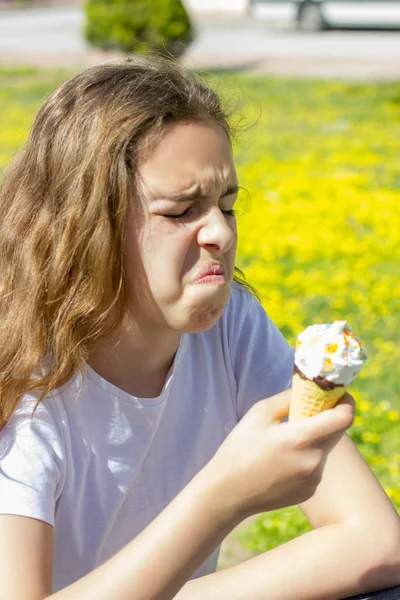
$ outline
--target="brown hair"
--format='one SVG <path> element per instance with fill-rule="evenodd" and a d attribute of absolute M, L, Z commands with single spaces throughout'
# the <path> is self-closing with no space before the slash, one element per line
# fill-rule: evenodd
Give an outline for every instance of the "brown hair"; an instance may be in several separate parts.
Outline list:
<path fill-rule="evenodd" d="M 228 115 L 222 107 L 217 92 L 171 61 L 154 59 L 148 60 L 138 59 L 92 67 L 61 85 L 46 101 L 35 118 L 27 143 L 5 174 L 0 191 L 0 430 L 4 427 L 25 392 L 42 391 L 37 404 L 50 392 L 68 382 L 76 371 L 83 371 L 89 347 L 108 338 L 120 324 L 127 310 L 128 300 L 122 260 L 125 216 L 137 158 L 149 136 L 161 132 L 166 123 L 187 119 L 213 119 L 231 136 Z M 252 291 L 240 271 L 236 269 L 235 280 Z M 49 362 L 50 369 L 33 376 L 36 370 Z"/>

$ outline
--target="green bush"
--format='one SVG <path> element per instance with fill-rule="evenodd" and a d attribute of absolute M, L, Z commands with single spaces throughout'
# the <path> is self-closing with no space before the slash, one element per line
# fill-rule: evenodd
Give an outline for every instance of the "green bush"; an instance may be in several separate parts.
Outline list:
<path fill-rule="evenodd" d="M 116 49 L 126 52 L 138 52 L 155 51 L 175 56 L 181 55 L 193 36 L 193 29 L 187 12 L 180 0 L 87 0 L 85 5 L 86 21 L 84 33 L 90 44 L 107 50 Z"/>

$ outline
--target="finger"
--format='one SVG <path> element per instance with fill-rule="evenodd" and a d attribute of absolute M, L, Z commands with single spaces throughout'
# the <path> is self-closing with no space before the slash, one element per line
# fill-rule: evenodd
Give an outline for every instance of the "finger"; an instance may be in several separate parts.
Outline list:
<path fill-rule="evenodd" d="M 289 389 L 272 396 L 261 401 L 266 409 L 270 423 L 274 423 L 279 422 L 288 417 L 289 413 L 290 405 L 291 390 Z"/>
<path fill-rule="evenodd" d="M 346 392 L 342 398 L 340 400 L 335 407 L 335 408 L 342 404 L 349 404 L 352 408 L 355 413 L 355 401 L 352 395 L 347 392 Z"/>
<path fill-rule="evenodd" d="M 347 430 L 353 423 L 355 411 L 355 405 L 354 400 L 350 394 L 346 393 L 334 408 L 322 412 L 312 417 L 296 422 L 302 429 L 302 434 L 316 442 L 322 441 Z"/>

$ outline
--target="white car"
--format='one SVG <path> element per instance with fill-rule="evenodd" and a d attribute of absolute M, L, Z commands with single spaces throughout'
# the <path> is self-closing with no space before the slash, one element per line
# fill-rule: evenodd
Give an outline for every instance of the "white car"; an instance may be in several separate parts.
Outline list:
<path fill-rule="evenodd" d="M 252 14 L 262 17 L 276 17 L 281 20 L 288 20 L 296 23 L 299 29 L 306 31 L 316 31 L 334 27 L 400 28 L 400 0 L 356 0 L 350 1 L 338 0 L 281 0 L 250 0 Z"/>

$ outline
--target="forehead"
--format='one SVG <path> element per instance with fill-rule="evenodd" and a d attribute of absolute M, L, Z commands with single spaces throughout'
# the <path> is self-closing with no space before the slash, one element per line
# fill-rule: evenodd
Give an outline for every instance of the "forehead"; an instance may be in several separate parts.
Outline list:
<path fill-rule="evenodd" d="M 173 194 L 195 185 L 199 186 L 203 194 L 219 193 L 229 185 L 237 182 L 231 147 L 227 134 L 219 125 L 209 122 L 183 122 L 168 126 L 163 136 L 154 143 L 146 158 L 138 167 L 139 179 L 146 189 L 155 196 L 162 194 Z"/>

